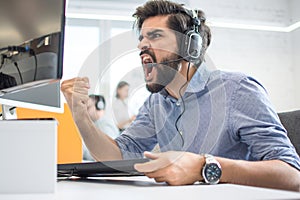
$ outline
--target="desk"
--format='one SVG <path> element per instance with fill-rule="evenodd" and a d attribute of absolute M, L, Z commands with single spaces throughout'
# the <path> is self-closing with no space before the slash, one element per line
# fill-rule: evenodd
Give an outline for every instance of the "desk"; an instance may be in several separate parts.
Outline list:
<path fill-rule="evenodd" d="M 116 178 L 110 177 L 112 178 L 101 178 L 86 180 L 74 180 L 72 181 L 68 180 L 58 181 L 56 194 L 52 195 L 33 194 L 19 195 L 0 195 L 0 200 L 57 200 L 81 200 L 104 199 L 131 200 L 154 200 L 165 199 L 163 200 L 172 199 L 170 200 L 203 199 L 215 200 L 224 199 L 234 200 L 261 199 L 300 199 L 300 193 L 294 192 L 261 188 L 244 186 L 229 184 L 207 185 L 203 185 L 173 186 L 168 186 L 164 184 L 158 184 L 146 177 L 120 177 Z"/>

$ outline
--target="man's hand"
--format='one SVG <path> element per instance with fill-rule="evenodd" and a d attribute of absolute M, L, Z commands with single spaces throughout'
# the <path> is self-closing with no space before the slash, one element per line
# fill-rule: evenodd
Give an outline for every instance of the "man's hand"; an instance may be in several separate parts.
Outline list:
<path fill-rule="evenodd" d="M 150 178 L 154 178 L 156 182 L 166 182 L 170 185 L 181 185 L 192 184 L 198 181 L 203 179 L 201 175 L 201 170 L 204 164 L 204 160 L 203 156 L 188 152 L 182 152 L 168 151 L 170 152 L 158 153 L 154 153 L 146 152 L 144 153 L 145 157 L 152 159 L 152 160 L 146 163 L 138 164 L 134 165 L 136 170 L 143 173 Z"/>
<path fill-rule="evenodd" d="M 75 78 L 63 81 L 61 85 L 61 90 L 63 93 L 69 106 L 72 111 L 73 115 L 74 116 L 82 114 L 82 112 L 87 110 L 87 103 L 89 99 L 88 94 L 88 90 L 90 87 L 89 83 L 89 79 L 86 77 L 81 78 L 77 77 L 78 78 Z"/>

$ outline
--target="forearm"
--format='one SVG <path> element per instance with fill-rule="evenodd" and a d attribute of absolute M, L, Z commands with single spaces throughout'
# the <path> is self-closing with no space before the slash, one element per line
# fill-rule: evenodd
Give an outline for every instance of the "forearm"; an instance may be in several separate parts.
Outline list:
<path fill-rule="evenodd" d="M 83 139 L 92 156 L 96 159 L 95 160 L 101 161 L 108 160 L 118 160 L 122 159 L 121 151 L 120 150 L 116 142 L 96 127 L 92 121 L 93 120 L 90 120 L 88 116 L 84 117 L 81 115 L 82 116 L 80 120 L 75 120 L 78 128 Z"/>
<path fill-rule="evenodd" d="M 86 77 L 82 78 L 78 77 L 72 79 L 63 81 L 61 87 L 62 92 L 63 92 L 70 109 L 72 113 L 73 118 L 77 126 L 84 141 L 92 156 L 97 160 L 114 160 L 122 158 L 120 150 L 116 142 L 111 139 L 104 133 L 99 130 L 94 124 L 90 118 L 87 108 L 88 102 L 89 100 L 88 91 L 90 87 L 88 78 Z"/>
<path fill-rule="evenodd" d="M 298 191 L 300 190 L 300 172 L 286 163 L 280 160 L 260 161 L 255 162 L 251 161 L 232 160 L 223 158 L 216 158 L 220 163 L 222 167 L 222 173 L 221 182 L 233 183 L 236 184 L 264 187 L 280 189 Z"/>

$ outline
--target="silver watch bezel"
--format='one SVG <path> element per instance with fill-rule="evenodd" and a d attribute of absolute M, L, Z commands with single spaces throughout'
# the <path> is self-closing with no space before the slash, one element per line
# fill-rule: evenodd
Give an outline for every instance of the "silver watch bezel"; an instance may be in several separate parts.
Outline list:
<path fill-rule="evenodd" d="M 205 182 L 205 183 L 212 184 L 218 184 L 220 180 L 222 173 L 222 169 L 220 163 L 214 158 L 215 157 L 209 154 L 205 154 L 203 155 L 205 159 L 205 163 L 202 169 L 202 176 Z M 216 165 L 219 169 L 221 173 L 219 178 L 215 181 L 209 181 L 206 175 L 205 171 L 208 166 L 210 165 L 212 164 Z"/>

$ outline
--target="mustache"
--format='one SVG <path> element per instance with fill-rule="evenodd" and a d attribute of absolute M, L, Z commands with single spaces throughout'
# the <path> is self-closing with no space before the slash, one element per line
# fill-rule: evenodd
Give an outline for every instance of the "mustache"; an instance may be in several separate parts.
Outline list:
<path fill-rule="evenodd" d="M 151 56 L 152 58 L 156 58 L 155 57 L 154 53 L 147 49 L 142 51 L 141 51 L 139 55 L 140 56 L 144 55 L 142 54 L 147 54 Z"/>

